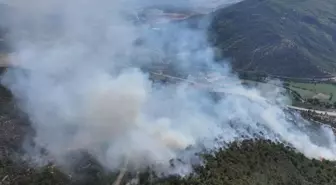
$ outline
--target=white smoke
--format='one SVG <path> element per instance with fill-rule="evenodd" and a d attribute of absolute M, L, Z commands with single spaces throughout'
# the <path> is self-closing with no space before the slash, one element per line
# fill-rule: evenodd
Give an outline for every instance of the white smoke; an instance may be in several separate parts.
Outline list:
<path fill-rule="evenodd" d="M 4 75 L 3 83 L 9 87 L 17 99 L 23 111 L 27 113 L 36 132 L 34 142 L 39 146 L 45 148 L 56 161 L 61 164 L 67 163 L 65 156 L 73 151 L 83 150 L 88 152 L 106 167 L 113 170 L 119 167 L 126 156 L 133 165 L 150 165 L 157 163 L 168 164 L 169 160 L 178 157 L 186 147 L 204 145 L 208 150 L 217 147 L 215 139 L 219 138 L 226 142 L 242 139 L 242 136 L 251 138 L 260 137 L 289 143 L 309 157 L 336 160 L 335 141 L 328 128 L 323 128 L 329 136 L 326 146 L 316 145 L 299 123 L 295 124 L 283 109 L 283 96 L 268 94 L 266 99 L 257 89 L 248 89 L 240 85 L 239 80 L 230 70 L 229 66 L 219 66 L 213 63 L 213 51 L 207 42 L 206 33 L 207 17 L 199 28 L 191 28 L 185 23 L 172 23 L 160 25 L 160 32 L 154 31 L 146 24 L 136 24 L 127 18 L 146 6 L 161 4 L 155 1 L 125 0 L 12 0 L 8 3 L 16 12 L 9 22 L 12 44 L 15 51 L 10 57 L 12 62 L 29 71 L 29 75 L 14 69 L 10 70 Z M 149 79 L 149 75 L 139 69 L 145 66 L 160 64 L 162 60 L 169 61 L 180 73 L 198 75 L 200 65 L 208 70 L 213 69 L 226 78 L 213 88 L 226 94 L 220 101 L 214 102 L 205 91 L 189 87 L 187 83 L 172 84 L 155 86 Z M 169 1 L 171 5 L 191 8 L 195 1 L 186 2 L 175 0 Z M 142 45 L 133 44 L 140 38 L 144 41 Z M 201 5 L 207 1 L 197 1 L 197 6 Z"/>

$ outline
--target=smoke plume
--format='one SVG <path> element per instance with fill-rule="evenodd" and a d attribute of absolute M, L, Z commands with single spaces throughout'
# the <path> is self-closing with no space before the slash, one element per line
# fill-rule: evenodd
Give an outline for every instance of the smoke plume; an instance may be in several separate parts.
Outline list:
<path fill-rule="evenodd" d="M 280 92 L 264 94 L 259 90 L 242 86 L 238 78 L 231 71 L 227 61 L 222 65 L 215 64 L 213 49 L 207 41 L 207 26 L 211 20 L 211 16 L 204 16 L 193 23 L 182 21 L 171 22 L 163 17 L 164 22 L 158 21 L 158 15 L 148 14 L 144 22 L 141 12 L 147 7 L 179 7 L 193 11 L 200 7 L 207 7 L 209 1 L 191 0 L 187 1 L 179 0 L 162 1 L 146 0 L 11 0 L 6 2 L 16 14 L 5 22 L 10 31 L 11 46 L 14 50 L 10 57 L 11 62 L 28 72 L 16 69 L 9 69 L 1 80 L 12 92 L 21 108 L 28 116 L 35 131 L 34 142 L 37 147 L 45 148 L 57 164 L 67 164 L 67 155 L 75 151 L 86 151 L 107 168 L 111 170 L 119 168 L 125 157 L 135 166 L 159 164 L 167 165 L 172 158 L 183 157 L 188 160 L 192 158 L 192 152 L 184 152 L 186 148 L 202 149 L 213 149 L 218 147 L 218 141 L 229 142 L 246 138 L 263 138 L 287 143 L 311 158 L 323 157 L 332 160 L 336 160 L 335 139 L 329 128 L 324 127 L 319 130 L 325 137 L 319 145 L 306 127 L 309 123 L 283 110 L 286 98 Z M 168 66 L 177 73 L 189 78 L 200 76 L 199 72 L 220 74 L 224 78 L 204 88 L 193 88 L 186 82 L 158 84 L 151 81 L 151 69 L 163 65 Z M 209 90 L 221 92 L 221 98 L 215 101 L 209 94 Z M 227 5 L 236 1 L 222 0 Z M 37 150 L 29 150 L 31 155 L 36 155 Z"/>

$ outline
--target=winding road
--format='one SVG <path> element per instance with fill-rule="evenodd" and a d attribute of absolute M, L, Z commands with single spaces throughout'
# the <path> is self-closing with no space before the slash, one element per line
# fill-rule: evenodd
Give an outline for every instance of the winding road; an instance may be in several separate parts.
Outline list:
<path fill-rule="evenodd" d="M 307 109 L 305 108 L 292 106 L 288 105 L 287 107 L 291 109 L 302 111 L 313 111 L 319 114 L 326 114 L 330 116 L 336 117 L 336 112 L 328 111 L 324 111 L 312 109 Z"/>
<path fill-rule="evenodd" d="M 169 78 L 175 80 L 183 81 L 189 83 L 193 85 L 197 85 L 199 87 L 208 88 L 214 91 L 215 92 L 221 93 L 225 93 L 237 95 L 245 97 L 249 99 L 250 99 L 249 97 L 243 94 L 239 94 L 227 91 L 227 89 L 225 88 L 214 88 L 210 85 L 212 84 L 207 84 L 194 81 L 182 78 L 164 74 L 160 73 L 152 72 L 150 72 L 151 74 L 163 77 Z M 336 117 L 336 112 L 328 111 L 324 111 L 312 109 L 310 109 L 299 107 L 288 105 L 287 104 L 287 108 L 294 110 L 303 111 L 314 111 L 319 114 L 326 114 L 330 116 Z M 206 80 L 208 80 L 207 78 Z"/>

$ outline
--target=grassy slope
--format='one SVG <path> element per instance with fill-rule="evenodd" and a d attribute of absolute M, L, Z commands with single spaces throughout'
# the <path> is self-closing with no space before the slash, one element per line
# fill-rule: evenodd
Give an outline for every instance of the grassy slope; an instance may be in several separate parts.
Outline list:
<path fill-rule="evenodd" d="M 335 74 L 336 70 L 336 12 L 335 14 L 336 1 L 330 0 L 246 0 L 242 2 L 225 9 L 219 10 L 214 13 L 214 20 L 210 32 L 210 38 L 215 45 L 219 48 L 224 56 L 229 56 L 233 58 L 233 67 L 237 69 L 264 72 L 275 75 L 295 77 L 321 77 L 326 75 L 325 71 Z"/>
<path fill-rule="evenodd" d="M 333 102 L 336 101 L 336 97 L 333 96 L 336 95 L 336 85 L 332 84 L 316 83 L 318 84 L 310 83 L 303 83 L 291 82 L 290 84 L 290 88 L 298 92 L 302 97 L 307 98 L 312 98 L 318 94 L 321 93 L 325 95 L 330 96 L 330 94 L 333 94 L 331 101 Z"/>

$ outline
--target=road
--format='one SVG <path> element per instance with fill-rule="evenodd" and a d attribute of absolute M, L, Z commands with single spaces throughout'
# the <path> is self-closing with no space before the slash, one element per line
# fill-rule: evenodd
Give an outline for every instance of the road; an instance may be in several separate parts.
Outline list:
<path fill-rule="evenodd" d="M 336 112 L 326 111 L 317 110 L 313 109 L 307 109 L 305 108 L 292 106 L 288 105 L 287 107 L 291 109 L 302 111 L 307 111 L 311 110 L 309 111 L 314 111 L 319 114 L 326 114 L 330 116 L 336 117 Z"/>
<path fill-rule="evenodd" d="M 217 89 L 212 88 L 211 84 L 200 83 L 195 81 L 189 80 L 182 78 L 169 75 L 153 72 L 150 73 L 152 74 L 168 78 L 177 80 L 182 81 L 189 83 L 193 85 L 197 85 L 199 87 L 203 87 L 208 88 L 214 91 L 215 92 L 221 93 L 225 93 L 237 95 L 245 97 L 249 99 L 250 99 L 249 97 L 243 94 L 237 94 L 230 92 L 228 92 L 226 88 L 215 88 Z M 312 110 L 320 114 L 327 114 L 327 115 L 336 117 L 336 112 L 326 111 L 316 110 L 299 107 L 288 105 L 287 104 L 287 108 L 295 110 L 303 111 L 307 111 Z"/>
<path fill-rule="evenodd" d="M 201 88 L 206 88 L 215 92 L 222 93 L 231 94 L 244 97 L 249 99 L 252 101 L 254 100 L 252 99 L 251 99 L 247 96 L 244 94 L 239 94 L 227 91 L 227 88 L 213 88 L 210 81 L 205 77 L 204 79 L 210 83 L 204 83 L 198 82 L 191 80 L 174 76 L 164 74 L 155 72 L 149 72 L 154 75 L 155 75 L 172 79 L 180 81 L 183 81 L 198 87 Z M 307 111 L 312 110 L 320 114 L 326 114 L 330 116 L 336 117 L 336 112 L 326 111 L 316 110 L 299 107 L 288 105 L 287 104 L 287 108 L 295 110 L 303 111 Z M 6 63 L 2 64 L 7 67 L 19 67 L 15 65 L 8 65 L 7 61 Z"/>

